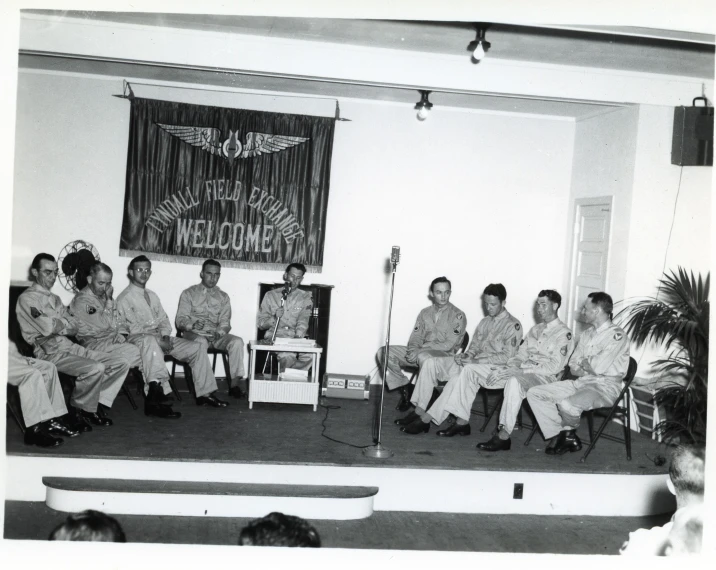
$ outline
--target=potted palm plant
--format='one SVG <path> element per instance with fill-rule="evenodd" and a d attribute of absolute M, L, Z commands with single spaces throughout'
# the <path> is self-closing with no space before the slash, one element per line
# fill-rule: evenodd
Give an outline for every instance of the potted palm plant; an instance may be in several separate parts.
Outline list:
<path fill-rule="evenodd" d="M 650 342 L 662 345 L 668 356 L 653 362 L 655 371 L 667 380 L 657 391 L 654 396 L 655 404 L 665 409 L 667 417 L 654 427 L 667 443 L 705 443 L 706 435 L 709 336 L 709 291 L 710 273 L 706 274 L 705 280 L 699 273 L 698 278 L 679 267 L 677 271 L 664 274 L 656 297 L 642 299 L 621 310 L 616 319 L 627 332 L 637 348 Z"/>

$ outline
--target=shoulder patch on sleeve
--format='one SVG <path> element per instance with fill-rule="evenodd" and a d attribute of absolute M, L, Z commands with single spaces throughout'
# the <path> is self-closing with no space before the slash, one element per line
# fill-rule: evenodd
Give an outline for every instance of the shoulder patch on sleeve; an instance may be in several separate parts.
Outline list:
<path fill-rule="evenodd" d="M 566 356 L 568 348 L 565 344 L 560 350 L 560 353 L 564 356 Z"/>
<path fill-rule="evenodd" d="M 519 331 L 521 327 L 519 323 L 515 323 L 514 328 Z"/>
<path fill-rule="evenodd" d="M 567 332 L 566 335 L 567 339 L 570 340 L 572 339 L 572 334 L 571 332 Z"/>
<path fill-rule="evenodd" d="M 517 338 L 513 337 L 511 343 L 514 348 L 517 344 L 516 339 Z"/>
<path fill-rule="evenodd" d="M 91 315 L 96 313 L 96 308 L 92 306 L 89 303 L 88 305 L 87 303 L 86 308 L 87 313 Z"/>
<path fill-rule="evenodd" d="M 37 317 L 41 316 L 41 313 L 36 307 L 32 306 L 30 309 L 31 316 L 34 318 L 39 318 Z"/>
<path fill-rule="evenodd" d="M 457 315 L 457 319 L 460 320 L 462 320 L 464 317 L 463 313 L 458 313 Z"/>
<path fill-rule="evenodd" d="M 614 335 L 614 340 L 619 341 L 623 338 L 624 334 L 620 332 L 616 332 Z"/>

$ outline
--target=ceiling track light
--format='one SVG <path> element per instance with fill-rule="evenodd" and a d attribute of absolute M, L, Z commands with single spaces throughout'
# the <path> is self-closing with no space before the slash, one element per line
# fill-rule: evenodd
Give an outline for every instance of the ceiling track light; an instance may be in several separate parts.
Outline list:
<path fill-rule="evenodd" d="M 478 63 L 485 57 L 486 53 L 491 47 L 491 43 L 485 39 L 485 33 L 490 24 L 482 23 L 475 24 L 476 34 L 476 39 L 468 45 L 467 49 L 472 52 L 472 59 L 473 63 Z"/>
<path fill-rule="evenodd" d="M 418 111 L 417 116 L 418 120 L 424 121 L 428 116 L 433 104 L 429 101 L 428 97 L 431 91 L 425 90 L 419 90 L 421 97 L 420 101 L 416 104 L 414 108 Z"/>

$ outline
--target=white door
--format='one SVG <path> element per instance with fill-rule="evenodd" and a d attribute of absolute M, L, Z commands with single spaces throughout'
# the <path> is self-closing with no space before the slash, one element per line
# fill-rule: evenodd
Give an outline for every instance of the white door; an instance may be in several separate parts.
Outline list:
<path fill-rule="evenodd" d="M 612 197 L 580 199 L 575 201 L 575 222 L 573 235 L 569 305 L 567 315 L 567 323 L 578 337 L 586 327 L 578 319 L 580 309 L 588 294 L 597 291 L 604 291 L 606 286 L 611 214 L 612 208 Z"/>

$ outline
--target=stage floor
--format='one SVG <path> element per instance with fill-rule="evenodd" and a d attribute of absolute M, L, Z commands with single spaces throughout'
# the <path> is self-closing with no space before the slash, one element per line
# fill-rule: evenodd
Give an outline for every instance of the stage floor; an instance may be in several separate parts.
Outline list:
<path fill-rule="evenodd" d="M 73 439 L 66 439 L 64 445 L 48 450 L 24 445 L 20 431 L 11 419 L 7 419 L 7 455 L 96 459 L 122 459 L 255 464 L 345 466 L 450 470 L 515 471 L 558 473 L 666 475 L 668 471 L 668 462 L 658 468 L 652 459 L 660 455 L 668 458 L 668 447 L 638 433 L 632 432 L 632 461 L 627 461 L 624 444 L 601 439 L 584 464 L 579 462 L 583 452 L 550 457 L 544 453 L 544 443 L 538 430 L 529 446 L 522 445 L 531 431 L 526 428 L 514 431 L 511 451 L 492 453 L 478 451 L 474 445 L 489 438 L 496 422 L 494 417 L 484 433 L 478 432 L 484 417 L 474 414 L 472 420 L 472 434 L 466 437 L 440 438 L 435 435 L 437 428 L 433 425 L 428 434 L 406 435 L 392 421 L 403 414 L 394 410 L 398 396 L 386 392 L 383 419 L 382 444 L 395 454 L 388 459 L 372 459 L 363 455 L 360 448 L 372 445 L 372 416 L 379 394 L 379 387 L 373 385 L 370 400 L 321 399 L 318 412 L 306 405 L 256 403 L 251 411 L 247 401 L 227 397 L 225 384 L 219 381 L 222 397 L 231 401 L 227 409 L 197 407 L 187 391 L 181 391 L 183 400 L 173 404 L 184 415 L 178 421 L 146 417 L 143 413 L 141 396 L 135 398 L 140 407 L 135 412 L 124 395 L 119 395 L 110 413 L 115 425 L 108 428 L 99 428 Z M 621 434 L 622 427 L 613 423 L 608 429 L 610 433 Z M 588 438 L 584 421 L 579 433 L 585 442 Z M 523 412 L 526 421 L 530 421 L 529 415 Z M 184 381 L 177 379 L 181 389 Z"/>

